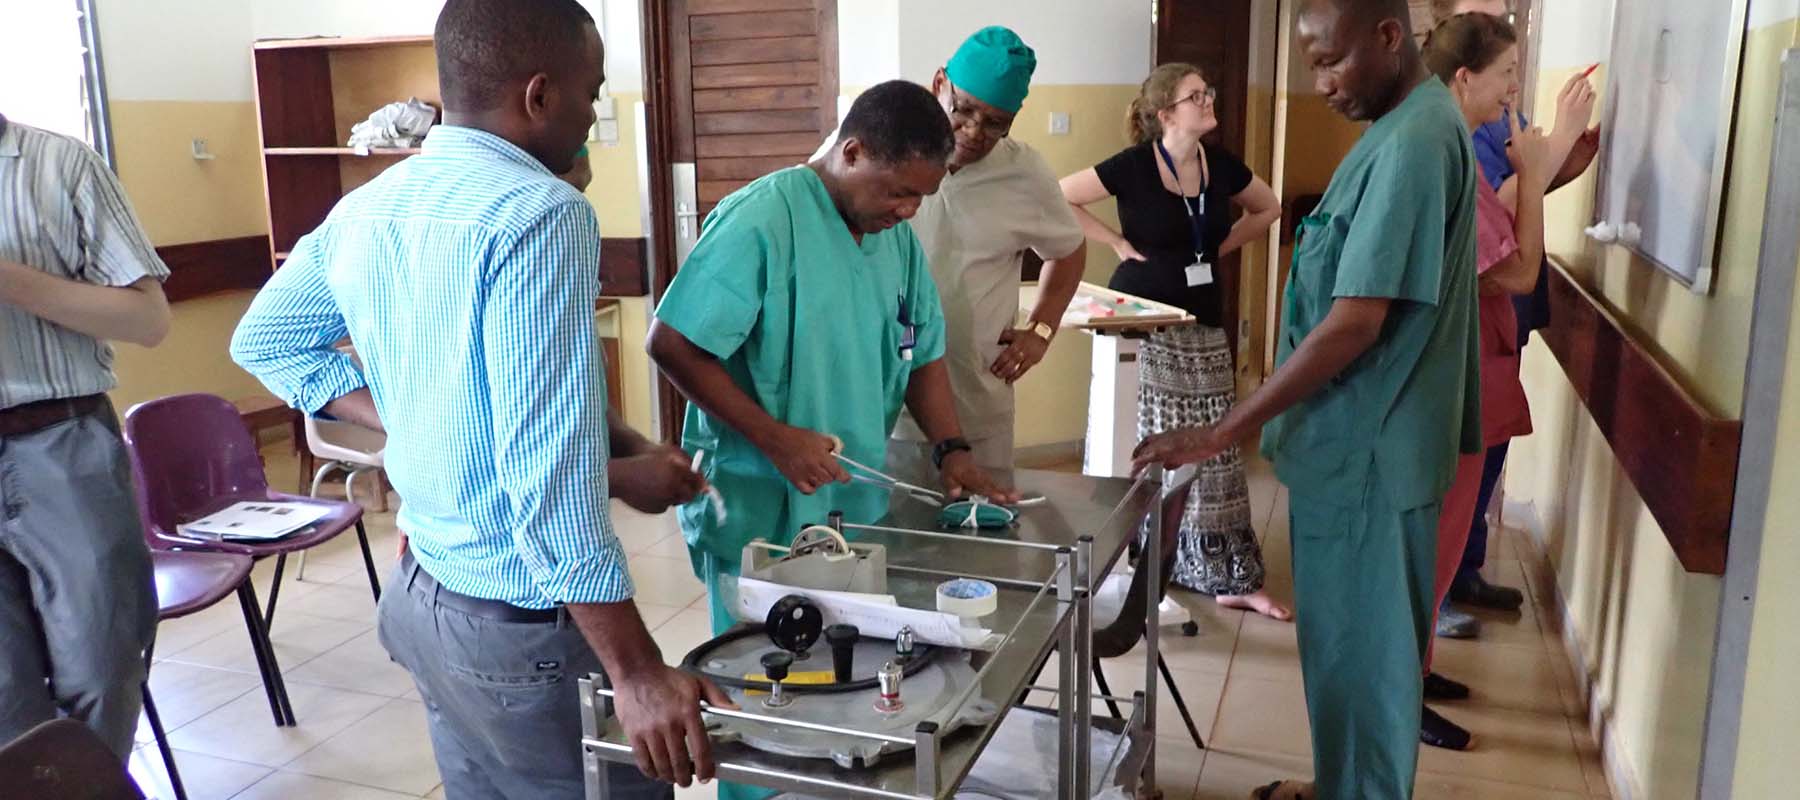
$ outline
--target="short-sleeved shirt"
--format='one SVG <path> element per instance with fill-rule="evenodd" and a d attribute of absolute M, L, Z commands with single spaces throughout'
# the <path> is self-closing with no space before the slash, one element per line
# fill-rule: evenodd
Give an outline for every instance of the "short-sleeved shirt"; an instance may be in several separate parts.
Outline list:
<path fill-rule="evenodd" d="M 1094 167 L 1105 190 L 1116 197 L 1122 234 L 1147 260 L 1123 260 L 1108 283 L 1111 289 L 1184 308 L 1202 324 L 1216 327 L 1222 324 L 1223 310 L 1219 282 L 1188 287 L 1185 269 L 1196 260 L 1190 216 L 1183 204 L 1192 203 L 1165 188 L 1158 167 L 1159 154 L 1153 141 L 1126 148 Z M 1229 235 L 1232 224 L 1232 198 L 1249 186 L 1255 176 L 1241 160 L 1221 148 L 1210 147 L 1203 150 L 1209 174 L 1203 195 L 1204 220 L 1202 254 L 1207 263 L 1217 265 L 1219 247 Z"/>
<path fill-rule="evenodd" d="M 847 456 L 863 464 L 881 465 L 913 371 L 944 356 L 944 320 L 923 248 L 907 224 L 863 236 L 859 244 L 852 236 L 818 175 L 810 167 L 798 166 L 766 175 L 724 199 L 708 218 L 702 236 L 656 309 L 657 319 L 721 361 L 734 383 L 771 415 L 784 424 L 841 437 Z M 830 510 L 843 510 L 848 521 L 869 525 L 886 513 L 887 492 L 862 484 L 826 486 L 810 496 L 799 493 L 743 434 L 695 404 L 688 405 L 682 443 L 687 451 L 706 450 L 702 470 L 726 501 L 727 521 L 721 525 L 706 496 L 680 507 L 677 517 L 689 546 L 734 564 L 748 540 L 759 537 L 783 543 L 804 525 L 825 522 Z M 912 328 L 910 360 L 903 347 Z"/>
<path fill-rule="evenodd" d="M 0 118 L 0 258 L 62 278 L 101 286 L 124 287 L 144 278 L 166 279 L 169 273 L 142 228 L 115 176 L 98 154 L 79 140 Z M 14 306 L 0 302 L 0 409 L 46 400 L 98 394 L 114 388 L 113 351 L 106 342 L 56 324 Z"/>
<path fill-rule="evenodd" d="M 1006 137 L 983 159 L 946 176 L 936 193 L 926 197 L 909 223 L 924 248 L 943 308 L 946 334 L 946 358 L 958 419 L 968 439 L 1011 436 L 1014 417 L 1014 388 L 988 370 L 1003 349 L 999 336 L 1017 322 L 1023 253 L 1028 248 L 1047 260 L 1069 255 L 1085 238 L 1052 170 L 1040 155 L 1024 143 Z M 895 437 L 922 442 L 927 438 L 906 412 L 895 429 Z"/>
<path fill-rule="evenodd" d="M 1261 445 L 1284 483 L 1346 506 L 1359 506 L 1379 493 L 1392 508 L 1408 509 L 1440 501 L 1451 483 L 1459 454 L 1481 452 L 1475 258 L 1475 160 L 1462 114 L 1444 85 L 1433 77 L 1413 89 L 1399 106 L 1373 123 L 1338 167 L 1315 213 L 1301 221 L 1285 297 L 1277 360 L 1282 365 L 1325 318 L 1338 298 L 1384 298 L 1393 301 L 1377 342 L 1315 393 L 1266 425 Z"/>
<path fill-rule="evenodd" d="M 1490 447 L 1516 436 L 1528 435 L 1531 431 L 1529 407 L 1520 377 L 1520 348 L 1518 323 L 1511 294 L 1480 294 L 1479 298 L 1482 419 L 1484 445 Z M 1500 200 L 1495 190 L 1484 180 L 1477 185 L 1477 274 L 1481 276 L 1517 252 L 1519 246 L 1514 230 L 1515 217 Z"/>
<path fill-rule="evenodd" d="M 1479 126 L 1473 133 L 1473 146 L 1487 185 L 1496 190 L 1515 173 L 1506 152 L 1511 133 L 1505 118 Z M 1531 331 L 1548 327 L 1550 315 L 1548 292 L 1548 269 L 1542 269 L 1532 293 L 1510 296 L 1518 323 L 1517 344 L 1522 348 Z M 1526 116 L 1520 113 L 1519 120 L 1522 129 L 1530 124 Z"/>

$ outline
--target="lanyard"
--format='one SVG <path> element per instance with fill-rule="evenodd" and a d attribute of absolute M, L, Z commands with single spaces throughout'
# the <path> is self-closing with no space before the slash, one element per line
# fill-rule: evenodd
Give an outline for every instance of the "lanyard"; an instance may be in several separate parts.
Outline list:
<path fill-rule="evenodd" d="M 1207 186 L 1203 170 L 1198 195 L 1190 202 L 1190 198 L 1185 194 L 1176 165 L 1171 155 L 1161 141 L 1157 139 L 1155 146 L 1164 163 L 1169 169 L 1176 183 L 1183 207 L 1190 219 L 1194 249 L 1197 258 L 1203 258 L 1202 253 L 1204 246 L 1204 219 L 1205 215 L 1204 196 Z"/>

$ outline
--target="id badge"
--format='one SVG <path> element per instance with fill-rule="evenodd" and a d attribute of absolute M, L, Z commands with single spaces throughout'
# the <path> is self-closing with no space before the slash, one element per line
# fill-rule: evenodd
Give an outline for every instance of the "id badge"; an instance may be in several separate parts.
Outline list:
<path fill-rule="evenodd" d="M 1185 268 L 1186 282 L 1188 287 L 1202 286 L 1213 283 L 1214 279 L 1212 265 L 1202 260 L 1198 260 Z"/>

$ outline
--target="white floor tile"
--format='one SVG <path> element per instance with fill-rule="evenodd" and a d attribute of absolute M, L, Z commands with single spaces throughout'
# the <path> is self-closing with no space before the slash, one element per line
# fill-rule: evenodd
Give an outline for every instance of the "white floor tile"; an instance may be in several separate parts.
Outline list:
<path fill-rule="evenodd" d="M 391 700 L 382 696 L 290 682 L 288 690 L 298 726 L 276 728 L 265 697 L 260 693 L 248 693 L 172 733 L 171 742 L 175 747 L 215 756 L 275 767 L 284 765 L 367 716 Z"/>
<path fill-rule="evenodd" d="M 424 795 L 440 783 L 427 731 L 426 712 L 422 703 L 395 699 L 287 765 L 285 770 L 346 781 L 416 796 Z"/>

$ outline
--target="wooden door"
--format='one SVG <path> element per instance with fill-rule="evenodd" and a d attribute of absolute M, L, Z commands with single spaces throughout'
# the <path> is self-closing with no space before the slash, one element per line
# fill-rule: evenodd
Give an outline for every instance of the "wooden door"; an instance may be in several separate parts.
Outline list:
<path fill-rule="evenodd" d="M 1154 55 L 1155 63 L 1186 62 L 1199 66 L 1218 93 L 1216 111 L 1220 126 L 1205 139 L 1208 144 L 1222 146 L 1242 158 L 1247 151 L 1246 128 L 1249 83 L 1252 1 L 1248 0 L 1157 0 L 1158 11 Z"/>
<path fill-rule="evenodd" d="M 1157 17 L 1154 44 L 1155 63 L 1188 62 L 1201 68 L 1209 85 L 1217 91 L 1215 110 L 1219 126 L 1202 140 L 1209 146 L 1222 147 L 1242 160 L 1248 157 L 1247 125 L 1251 38 L 1252 0 L 1157 0 Z M 1226 300 L 1221 321 L 1235 355 L 1239 333 L 1241 269 L 1241 250 L 1220 259 L 1218 274 L 1221 291 Z"/>
<path fill-rule="evenodd" d="M 697 215 L 685 223 L 697 225 L 724 197 L 762 175 L 803 162 L 836 126 L 838 85 L 837 0 L 642 0 L 652 233 L 652 295 L 658 301 L 678 268 L 676 239 L 678 224 L 672 173 L 675 164 L 693 164 Z M 662 434 L 672 442 L 679 434 L 683 402 L 672 386 L 658 378 Z"/>

